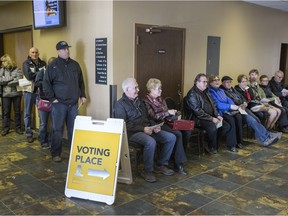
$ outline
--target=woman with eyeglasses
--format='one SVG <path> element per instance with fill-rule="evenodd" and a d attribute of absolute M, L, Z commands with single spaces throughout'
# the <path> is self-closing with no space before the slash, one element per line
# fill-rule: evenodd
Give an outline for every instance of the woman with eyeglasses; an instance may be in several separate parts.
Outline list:
<path fill-rule="evenodd" d="M 165 101 L 161 96 L 162 92 L 162 82 L 158 79 L 152 78 L 148 80 L 146 86 L 148 92 L 146 96 L 143 100 L 146 106 L 148 113 L 151 118 L 157 122 L 162 122 L 166 120 L 164 119 L 171 118 L 175 118 L 175 121 L 178 117 L 177 114 L 177 110 L 173 109 L 168 109 L 167 105 Z M 180 174 L 184 175 L 188 174 L 184 170 L 183 163 L 187 161 L 187 160 L 183 145 L 183 141 L 187 142 L 184 137 L 190 137 L 186 134 L 183 136 L 182 132 L 177 130 L 173 130 L 165 123 L 160 129 L 173 133 L 176 137 L 176 142 L 174 148 L 174 170 Z M 188 133 L 184 130 L 183 133 Z"/>

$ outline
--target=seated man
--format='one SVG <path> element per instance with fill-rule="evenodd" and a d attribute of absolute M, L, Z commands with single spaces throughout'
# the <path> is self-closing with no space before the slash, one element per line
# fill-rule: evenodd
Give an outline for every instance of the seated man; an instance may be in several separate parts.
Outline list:
<path fill-rule="evenodd" d="M 278 120 L 278 129 L 280 129 L 280 131 L 284 133 L 288 133 L 288 108 L 282 106 L 280 98 L 275 95 L 271 90 L 271 89 L 268 84 L 269 80 L 267 75 L 261 75 L 259 79 L 260 83 L 259 86 L 263 89 L 263 93 L 265 93 L 264 97 L 268 99 L 266 100 L 269 100 L 269 104 L 281 110 L 281 112 L 280 116 Z"/>
<path fill-rule="evenodd" d="M 288 91 L 285 86 L 283 81 L 284 75 L 284 73 L 283 72 L 279 70 L 280 71 L 276 71 L 274 75 L 269 82 L 269 85 L 273 93 L 278 97 L 279 97 L 283 106 L 288 108 Z"/>
<path fill-rule="evenodd" d="M 139 144 L 144 146 L 144 151 L 143 155 L 144 165 L 144 169 L 141 173 L 141 176 L 148 182 L 156 182 L 156 177 L 152 174 L 153 168 L 154 154 L 156 146 L 156 142 L 162 145 L 161 152 L 157 161 L 157 164 L 154 165 L 155 172 L 159 172 L 165 175 L 171 175 L 175 172 L 167 167 L 167 166 L 175 144 L 176 140 L 175 135 L 166 131 L 161 130 L 160 126 L 154 128 L 148 127 L 156 124 L 154 121 L 148 118 L 148 114 L 146 108 L 144 104 L 138 97 L 138 93 L 139 91 L 137 81 L 133 78 L 126 78 L 122 83 L 123 95 L 115 104 L 114 114 L 115 118 L 120 118 L 125 120 L 126 125 L 128 140 Z"/>
<path fill-rule="evenodd" d="M 185 98 L 184 104 L 185 108 L 187 114 L 192 113 L 194 119 L 197 126 L 206 130 L 207 134 L 208 142 L 208 146 L 204 146 L 206 151 L 211 154 L 216 154 L 218 146 L 217 142 L 218 130 L 222 136 L 225 135 L 226 137 L 226 145 L 231 147 L 236 145 L 235 136 L 236 138 L 235 129 L 233 133 L 230 125 L 220 116 L 217 110 L 215 103 L 207 89 L 207 78 L 205 74 L 201 73 L 196 76 L 194 82 L 194 86 L 190 89 Z"/>
<path fill-rule="evenodd" d="M 242 117 L 247 124 L 249 126 L 254 130 L 256 138 L 257 138 L 261 145 L 266 146 L 267 146 L 271 145 L 275 143 L 280 139 L 282 134 L 280 133 L 274 133 L 270 132 L 263 126 L 258 118 L 253 113 L 250 109 L 247 108 L 247 102 L 243 96 L 231 86 L 232 78 L 228 76 L 223 76 L 221 80 L 223 84 L 219 87 L 224 90 L 226 95 L 233 100 L 233 102 L 244 110 L 246 111 L 247 115 L 242 115 Z"/>

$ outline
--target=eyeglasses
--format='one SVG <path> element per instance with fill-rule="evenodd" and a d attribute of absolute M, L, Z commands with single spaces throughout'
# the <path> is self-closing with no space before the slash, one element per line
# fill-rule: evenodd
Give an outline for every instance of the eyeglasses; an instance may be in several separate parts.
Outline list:
<path fill-rule="evenodd" d="M 283 77 L 282 76 L 276 75 L 279 79 L 283 79 Z"/>
<path fill-rule="evenodd" d="M 215 79 L 213 80 L 214 82 L 219 81 L 219 79 Z"/>
<path fill-rule="evenodd" d="M 198 82 L 207 83 L 209 81 L 205 80 L 207 81 L 200 81 L 202 80 L 198 81 Z"/>
<path fill-rule="evenodd" d="M 270 80 L 262 80 L 262 82 L 268 82 Z"/>

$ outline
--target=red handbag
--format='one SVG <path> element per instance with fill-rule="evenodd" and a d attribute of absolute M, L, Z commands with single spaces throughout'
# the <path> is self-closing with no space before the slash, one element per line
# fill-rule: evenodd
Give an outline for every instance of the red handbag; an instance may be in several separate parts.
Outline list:
<path fill-rule="evenodd" d="M 166 123 L 174 130 L 193 130 L 194 128 L 194 121 L 192 120 L 176 120 L 172 121 Z"/>
<path fill-rule="evenodd" d="M 50 101 L 46 100 L 44 100 L 40 98 L 38 102 L 38 110 L 49 112 L 51 111 L 51 109 L 52 103 Z"/>

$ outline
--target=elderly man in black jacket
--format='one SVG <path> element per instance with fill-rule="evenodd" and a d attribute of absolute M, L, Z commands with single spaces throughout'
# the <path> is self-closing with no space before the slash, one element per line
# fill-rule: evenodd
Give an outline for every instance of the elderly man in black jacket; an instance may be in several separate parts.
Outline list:
<path fill-rule="evenodd" d="M 215 103 L 207 89 L 207 78 L 205 74 L 200 73 L 196 77 L 194 81 L 194 85 L 187 94 L 185 101 L 185 107 L 186 111 L 191 112 L 195 120 L 196 124 L 201 128 L 206 129 L 208 136 L 208 146 L 209 147 L 205 146 L 206 151 L 212 154 L 217 154 L 217 142 L 218 128 L 221 135 L 226 135 L 227 146 L 233 146 L 227 143 L 234 140 L 236 135 L 231 130 L 230 126 L 219 114 L 216 107 Z M 221 124 L 223 125 L 221 127 L 217 127 Z"/>
<path fill-rule="evenodd" d="M 114 116 L 117 118 L 125 119 L 126 125 L 128 140 L 139 144 L 144 146 L 144 151 L 143 155 L 144 161 L 144 169 L 141 173 L 141 176 L 148 182 L 156 182 L 156 177 L 152 174 L 153 168 L 154 158 L 154 154 L 156 146 L 156 141 L 162 145 L 162 150 L 157 161 L 157 164 L 154 165 L 154 171 L 159 172 L 165 175 L 171 175 L 175 172 L 167 167 L 167 166 L 175 144 L 176 140 L 175 135 L 166 131 L 161 130 L 161 126 L 151 127 L 156 124 L 150 119 L 148 119 L 147 111 L 144 104 L 138 97 L 138 93 L 139 91 L 137 81 L 133 78 L 126 78 L 122 83 L 123 94 L 121 98 L 115 103 Z"/>
<path fill-rule="evenodd" d="M 288 108 L 288 92 L 287 88 L 284 84 L 283 80 L 284 76 L 284 72 L 279 70 L 277 71 L 276 71 L 274 75 L 269 82 L 269 85 L 272 91 L 275 95 L 281 99 L 282 106 Z"/>

